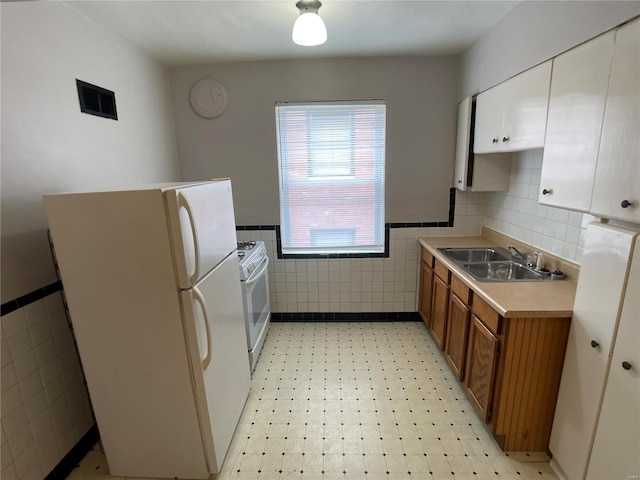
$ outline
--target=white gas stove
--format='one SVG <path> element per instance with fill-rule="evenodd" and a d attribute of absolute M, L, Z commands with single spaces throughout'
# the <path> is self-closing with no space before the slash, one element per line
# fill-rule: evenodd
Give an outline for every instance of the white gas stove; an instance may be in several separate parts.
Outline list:
<path fill-rule="evenodd" d="M 260 241 L 245 241 L 238 243 L 239 264 L 244 306 L 249 359 L 252 372 L 255 366 L 270 324 L 270 310 L 269 291 L 268 268 L 269 260 L 264 242 Z"/>
<path fill-rule="evenodd" d="M 245 282 L 264 260 L 267 254 L 265 245 L 263 241 L 238 241 L 237 243 L 241 280 Z"/>

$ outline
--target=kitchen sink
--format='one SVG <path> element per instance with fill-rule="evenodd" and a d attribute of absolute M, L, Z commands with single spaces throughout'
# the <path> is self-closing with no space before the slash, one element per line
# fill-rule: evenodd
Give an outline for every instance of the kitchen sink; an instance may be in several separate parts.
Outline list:
<path fill-rule="evenodd" d="M 497 261 L 493 262 L 488 262 L 466 263 L 461 266 L 474 278 L 479 281 L 505 282 L 518 281 L 538 281 L 547 280 L 549 277 L 538 273 L 518 263 L 511 261 Z"/>
<path fill-rule="evenodd" d="M 510 255 L 507 251 L 503 253 L 495 249 L 489 248 L 441 248 L 440 250 L 448 257 L 457 262 L 468 263 L 500 261 L 507 261 L 510 259 Z"/>

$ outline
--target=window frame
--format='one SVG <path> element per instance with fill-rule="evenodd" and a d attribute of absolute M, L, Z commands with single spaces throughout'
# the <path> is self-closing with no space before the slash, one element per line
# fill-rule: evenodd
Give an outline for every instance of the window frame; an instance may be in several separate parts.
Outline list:
<path fill-rule="evenodd" d="M 389 256 L 389 226 L 384 222 L 385 208 L 386 152 L 386 102 L 380 99 L 370 100 L 303 102 L 276 102 L 275 118 L 279 184 L 279 198 L 288 197 L 291 187 L 308 184 L 313 182 L 349 185 L 349 183 L 360 185 L 368 183 L 375 185 L 375 198 L 382 202 L 374 202 L 373 206 L 376 210 L 373 221 L 374 237 L 381 242 L 378 247 L 353 245 L 349 252 L 342 252 L 329 248 L 322 252 L 316 251 L 322 249 L 309 247 L 307 252 L 283 245 L 286 231 L 290 240 L 293 226 L 291 220 L 291 203 L 284 205 L 280 201 L 279 210 L 281 227 L 277 229 L 278 258 L 376 258 Z M 288 149 L 279 141 L 287 135 L 281 132 L 284 116 L 279 113 L 279 107 L 291 107 L 338 106 L 340 105 L 351 106 L 355 109 L 359 106 L 365 107 L 371 105 L 384 106 L 382 118 L 376 118 L 376 122 L 382 122 L 382 128 L 373 130 L 376 135 L 382 134 L 382 141 L 378 138 L 371 143 L 374 145 L 381 141 L 383 147 L 374 149 L 374 174 L 368 178 L 359 178 L 355 176 L 356 165 L 355 146 L 351 143 L 350 175 L 335 175 L 331 176 L 313 175 L 311 165 L 307 165 L 308 177 L 302 180 L 284 180 L 289 177 L 288 170 L 290 166 Z M 353 135 L 355 127 L 355 116 L 352 112 L 350 127 Z M 312 147 L 307 140 L 307 150 Z M 314 155 L 308 151 L 308 159 Z M 305 127 L 308 133 L 310 126 L 306 124 Z"/>

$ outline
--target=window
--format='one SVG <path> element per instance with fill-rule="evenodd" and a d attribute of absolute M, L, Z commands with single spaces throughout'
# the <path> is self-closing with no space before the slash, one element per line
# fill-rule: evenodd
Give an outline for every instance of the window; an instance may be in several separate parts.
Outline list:
<path fill-rule="evenodd" d="M 277 144 L 279 173 L 281 229 L 281 246 L 283 255 L 372 254 L 384 254 L 384 186 L 386 105 L 381 101 L 362 102 L 316 103 L 284 103 L 276 105 Z"/>

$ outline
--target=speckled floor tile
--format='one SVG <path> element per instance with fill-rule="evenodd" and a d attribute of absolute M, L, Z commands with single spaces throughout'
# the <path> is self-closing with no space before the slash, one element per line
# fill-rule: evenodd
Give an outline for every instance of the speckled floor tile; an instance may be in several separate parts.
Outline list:
<path fill-rule="evenodd" d="M 341 323 L 272 323 L 252 379 L 251 391 L 222 469 L 215 480 L 401 480 L 489 480 L 532 480 L 557 479 L 549 466 L 549 457 L 540 453 L 503 453 L 486 430 L 423 324 L 419 322 Z M 100 449 L 94 448 L 68 478 L 72 480 L 94 479 L 109 473 Z"/>

